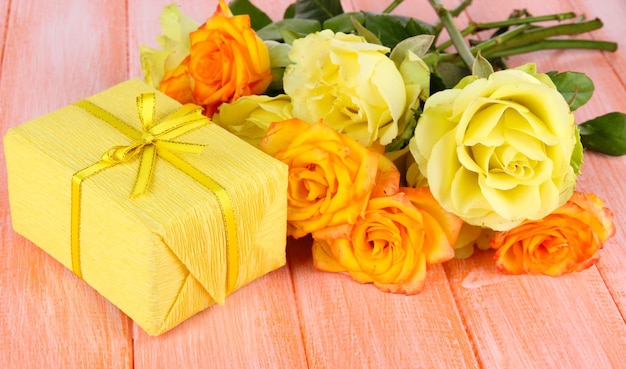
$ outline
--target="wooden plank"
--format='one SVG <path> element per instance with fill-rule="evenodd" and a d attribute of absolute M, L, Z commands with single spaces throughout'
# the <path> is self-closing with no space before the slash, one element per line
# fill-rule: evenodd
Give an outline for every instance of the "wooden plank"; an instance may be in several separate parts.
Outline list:
<path fill-rule="evenodd" d="M 440 265 L 432 267 L 428 272 L 426 288 L 419 294 L 415 296 L 398 295 L 381 292 L 372 285 L 360 285 L 343 274 L 316 272 L 312 263 L 310 238 L 290 242 L 288 250 L 289 264 L 292 269 L 296 294 L 309 368 L 375 368 L 383 367 L 404 368 L 414 367 L 427 368 L 479 368 L 472 347 L 459 315 L 444 272 Z"/>
<path fill-rule="evenodd" d="M 154 1 L 146 0 L 134 0 L 128 2 L 129 32 L 129 42 L 128 49 L 130 78 L 142 78 L 139 51 L 140 45 L 144 44 L 151 47 L 160 47 L 156 41 L 157 35 L 161 35 L 161 30 L 159 20 L 163 7 L 173 2 L 166 0 L 158 0 Z M 210 1 L 187 1 L 183 4 L 179 5 L 182 11 L 198 22 L 202 22 L 215 11 L 217 0 Z"/>
<path fill-rule="evenodd" d="M 487 368 L 497 368 L 505 366 L 528 367 L 562 368 L 567 367 L 619 367 L 626 357 L 623 349 L 626 345 L 626 332 L 623 319 L 625 291 L 623 277 L 625 255 L 623 230 L 606 244 L 599 265 L 581 273 L 557 278 L 534 276 L 506 277 L 494 271 L 492 258 L 493 252 L 486 252 L 467 260 L 448 263 L 445 268 L 464 320 L 476 347 L 481 365 Z M 612 111 L 626 111 L 622 97 L 626 92 L 618 76 L 614 73 L 613 60 L 622 60 L 624 53 L 612 54 L 589 51 L 547 51 L 509 58 L 509 65 L 514 66 L 529 62 L 537 62 L 540 71 L 558 70 L 562 71 L 571 70 L 583 72 L 590 76 L 596 84 L 596 94 L 589 104 L 575 112 L 578 122 Z M 579 190 L 596 193 L 605 199 L 607 205 L 616 211 L 615 223 L 619 229 L 623 226 L 624 192 L 623 186 L 626 158 L 613 158 L 587 153 Z M 522 5 L 536 15 L 572 10 L 583 13 L 590 1 L 557 1 L 551 2 L 527 0 Z M 520 6 L 519 2 L 503 1 L 496 7 L 470 7 L 468 13 L 473 21 L 491 21 L 505 18 L 510 10 Z M 606 27 L 618 33 L 624 31 L 624 23 L 606 23 Z M 612 5 L 603 4 L 608 10 L 624 9 L 623 3 L 614 1 Z"/>
<path fill-rule="evenodd" d="M 5 43 L 5 39 L 7 31 L 9 12 L 9 0 L 2 0 L 0 3 L 0 72 L 2 69 L 2 63 Z"/>
<path fill-rule="evenodd" d="M 624 170 L 626 166 L 626 157 L 613 158 L 597 154 L 587 154 L 584 172 L 579 181 L 579 187 L 585 191 L 593 192 L 605 200 L 606 205 L 614 211 L 614 222 L 617 228 L 616 235 L 606 244 L 597 267 L 623 318 L 626 319 L 626 281 L 623 274 L 626 269 L 626 223 L 626 189 L 624 185 L 626 181 L 626 174 Z M 620 111 L 626 111 L 625 107 Z"/>
<path fill-rule="evenodd" d="M 493 266 L 493 252 L 481 252 L 466 260 L 457 260 L 447 263 L 445 267 L 455 297 L 469 333 L 477 350 L 479 361 L 482 368 L 592 368 L 614 368 L 622 366 L 626 359 L 626 328 L 613 300 L 596 269 L 592 268 L 583 272 L 555 278 L 544 276 L 508 276 L 497 272 Z"/>
<path fill-rule="evenodd" d="M 266 275 L 237 291 L 228 297 L 224 306 L 213 306 L 191 318 L 177 327 L 161 336 L 151 338 L 139 329 L 135 328 L 135 368 L 232 368 L 270 369 L 277 368 L 306 368 L 306 357 L 301 337 L 289 268 L 285 267 Z"/>
<path fill-rule="evenodd" d="M 624 185 L 626 181 L 626 157 L 614 158 L 596 154 L 587 156 L 587 164 L 583 167 L 584 173 L 579 183 L 582 189 L 596 193 L 604 199 L 609 207 L 614 210 L 615 220 L 618 229 L 615 237 L 607 244 L 601 260 L 597 267 L 620 311 L 622 316 L 626 320 L 626 280 L 622 272 L 626 269 L 626 232 L 623 228 L 626 224 L 626 189 Z M 593 117 L 613 110 L 626 112 L 626 103 L 623 98 L 626 84 L 626 46 L 622 42 L 626 26 L 623 21 L 626 17 L 626 3 L 619 0 L 610 0 L 600 3 L 596 2 L 576 0 L 574 5 L 586 10 L 589 17 L 599 17 L 604 22 L 605 26 L 593 34 L 593 38 L 619 41 L 618 52 L 614 53 L 603 53 L 605 62 L 601 64 L 592 61 L 590 67 L 596 88 L 594 105 L 600 109 L 590 109 L 589 116 Z"/>
<path fill-rule="evenodd" d="M 3 163 L 0 167 L 0 242 L 2 250 L 0 267 L 0 367 L 83 368 L 111 367 L 132 368 L 132 327 L 128 318 L 91 288 L 34 245 L 12 232 L 8 207 L 6 167 Z M 124 12 L 118 11 L 125 1 L 99 1 L 85 2 L 78 0 L 43 2 L 12 0 L 0 82 L 1 109 L 0 114 L 0 133 L 28 119 L 48 112 L 96 92 L 125 79 L 126 73 L 125 35 L 116 31 L 125 28 Z M 4 163 L 4 150 L 0 148 L 0 162 Z"/>
<path fill-rule="evenodd" d="M 300 331 L 289 267 L 284 267 L 265 276 L 242 288 L 227 299 L 225 306 L 212 306 L 163 336 L 151 337 L 135 328 L 135 368 L 222 368 L 226 367 L 241 368 L 291 368 L 306 367 L 306 359 Z M 160 32 L 158 18 L 163 5 L 171 3 L 165 0 L 157 4 L 152 1 L 136 0 L 129 2 L 130 50 L 131 75 L 140 76 L 139 45 L 146 44 L 155 47 L 154 39 Z M 189 1 L 181 6 L 182 11 L 201 22 L 214 13 L 217 1 Z M 273 11 L 268 5 L 280 6 L 279 2 L 263 4 L 264 10 Z"/>

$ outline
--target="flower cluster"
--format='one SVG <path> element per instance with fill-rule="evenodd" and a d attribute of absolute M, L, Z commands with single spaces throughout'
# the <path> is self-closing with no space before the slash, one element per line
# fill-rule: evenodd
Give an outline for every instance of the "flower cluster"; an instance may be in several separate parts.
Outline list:
<path fill-rule="evenodd" d="M 414 295 L 423 288 L 427 265 L 444 262 L 454 257 L 454 245 L 462 224 L 461 219 L 444 211 L 434 199 L 427 188 L 400 188 L 400 173 L 388 158 L 361 145 L 346 135 L 339 133 L 321 121 L 311 124 L 298 118 L 272 123 L 258 147 L 289 165 L 288 196 L 288 234 L 296 238 L 313 235 L 314 264 L 319 270 L 348 272 L 357 282 L 372 282 L 383 290 Z"/>
<path fill-rule="evenodd" d="M 437 68 L 455 58 L 453 54 L 442 54 L 429 30 L 412 34 L 388 47 L 364 27 L 368 20 L 362 13 L 353 13 L 347 26 L 345 13 L 324 22 L 324 27 L 278 31 L 276 22 L 254 31 L 248 14 L 234 15 L 222 0 L 215 13 L 200 26 L 173 6 L 165 7 L 162 22 L 161 50 L 142 47 L 142 64 L 146 81 L 177 100 L 202 105 L 213 121 L 289 166 L 288 193 L 288 237 L 312 237 L 314 266 L 320 270 L 346 273 L 360 283 L 372 283 L 384 291 L 414 295 L 423 289 L 428 266 L 472 254 L 477 244 L 495 249 L 496 268 L 509 274 L 534 273 L 556 276 L 584 269 L 598 261 L 598 251 L 615 232 L 611 213 L 597 196 L 574 191 L 584 154 L 578 126 L 572 110 L 585 102 L 582 96 L 567 98 L 559 88 L 563 81 L 579 83 L 583 92 L 586 76 L 538 73 L 534 64 L 494 71 L 491 62 L 457 45 L 468 72 L 453 78 Z M 406 30 L 417 30 L 416 22 L 406 24 Z M 482 44 L 483 52 L 493 50 Z"/>

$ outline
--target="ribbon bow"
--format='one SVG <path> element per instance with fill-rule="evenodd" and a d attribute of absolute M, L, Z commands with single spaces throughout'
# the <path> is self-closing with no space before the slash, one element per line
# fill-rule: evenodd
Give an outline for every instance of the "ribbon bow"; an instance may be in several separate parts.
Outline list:
<path fill-rule="evenodd" d="M 162 150 L 198 154 L 202 152 L 204 145 L 184 142 L 172 141 L 172 139 L 198 128 L 208 123 L 208 118 L 202 115 L 202 111 L 199 106 L 188 104 L 158 123 L 154 121 L 156 106 L 156 98 L 154 93 L 147 93 L 137 96 L 137 109 L 143 130 L 139 138 L 135 132 L 135 142 L 124 146 L 115 146 L 106 151 L 101 158 L 104 162 L 115 164 L 127 162 L 139 154 L 141 160 L 131 195 L 135 196 L 144 194 L 151 180 L 158 150 Z"/>
<path fill-rule="evenodd" d="M 140 164 L 132 191 L 131 196 L 144 194 L 151 180 L 155 162 L 157 155 L 169 158 L 169 161 L 178 160 L 179 166 L 187 166 L 173 152 L 201 153 L 204 145 L 182 142 L 172 141 L 172 139 L 205 125 L 210 122 L 207 117 L 202 115 L 202 108 L 196 105 L 190 104 L 185 105 L 155 125 L 156 97 L 154 93 L 145 93 L 137 96 L 137 109 L 143 131 L 138 131 L 107 111 L 87 100 L 81 100 L 75 104 L 94 116 L 104 121 L 133 141 L 130 145 L 112 147 L 101 156 L 101 160 L 75 173 L 72 178 L 71 199 L 71 233 L 72 269 L 77 276 L 82 278 L 82 274 L 80 262 L 80 230 L 82 181 L 106 169 L 121 163 L 127 162 L 136 156 L 140 155 Z M 194 178 L 208 183 L 206 186 L 220 190 L 211 180 L 203 177 L 201 173 L 196 174 Z M 229 200 L 226 195 L 220 195 L 225 198 L 220 204 L 229 204 Z M 188 172 L 196 169 L 189 166 Z M 236 245 L 235 239 L 232 245 Z"/>
<path fill-rule="evenodd" d="M 87 100 L 80 101 L 74 104 L 131 139 L 131 144 L 112 147 L 104 153 L 99 161 L 75 173 L 72 178 L 71 199 L 71 247 L 72 269 L 78 277 L 82 278 L 80 247 L 81 223 L 81 203 L 82 181 L 120 163 L 126 163 L 136 156 L 140 156 L 140 163 L 131 196 L 144 194 L 150 182 L 156 158 L 162 159 L 180 170 L 212 193 L 216 197 L 225 229 L 225 245 L 226 255 L 224 280 L 220 275 L 216 276 L 213 283 L 209 283 L 203 286 L 216 302 L 223 303 L 226 296 L 235 290 L 238 274 L 239 259 L 238 252 L 237 219 L 233 202 L 227 190 L 213 179 L 183 159 L 177 156 L 175 152 L 200 153 L 205 145 L 184 142 L 172 141 L 177 137 L 209 123 L 209 119 L 202 115 L 202 108 L 192 104 L 185 105 L 159 122 L 155 124 L 156 97 L 154 93 L 141 94 L 137 99 L 137 110 L 142 126 L 142 131 L 137 130 L 106 110 Z"/>

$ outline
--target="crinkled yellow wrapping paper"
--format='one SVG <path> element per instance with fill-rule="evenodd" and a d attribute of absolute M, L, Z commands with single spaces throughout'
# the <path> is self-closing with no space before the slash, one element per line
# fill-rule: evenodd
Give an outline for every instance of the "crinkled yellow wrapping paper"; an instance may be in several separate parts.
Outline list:
<path fill-rule="evenodd" d="M 202 154 L 176 154 L 217 182 L 229 193 L 235 215 L 238 244 L 236 248 L 237 265 L 228 266 L 225 227 L 216 196 L 188 175 L 165 160 L 156 158 L 153 177 L 145 194 L 137 197 L 129 197 L 137 173 L 138 159 L 109 168 L 85 180 L 82 185 L 80 252 L 82 278 L 130 317 L 150 335 L 162 334 L 196 313 L 225 298 L 228 268 L 236 268 L 235 289 L 285 264 L 287 169 L 285 165 L 244 142 L 214 124 L 208 125 L 180 136 L 175 140 L 206 145 Z M 76 105 L 71 105 L 8 130 L 4 140 L 12 221 L 15 230 L 39 246 L 68 268 L 72 269 L 70 239 L 71 199 L 71 180 L 74 173 L 97 162 L 103 153 L 112 147 L 131 143 L 127 137 Z M 137 114 L 136 97 L 141 93 L 155 91 L 139 80 L 130 80 L 86 99 L 103 108 L 138 130 L 142 128 Z M 157 92 L 156 121 L 180 108 L 180 104 Z"/>

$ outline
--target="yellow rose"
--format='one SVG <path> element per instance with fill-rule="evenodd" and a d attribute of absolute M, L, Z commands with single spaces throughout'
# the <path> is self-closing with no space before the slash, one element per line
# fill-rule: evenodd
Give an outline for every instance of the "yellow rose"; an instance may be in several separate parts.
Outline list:
<path fill-rule="evenodd" d="M 265 95 L 256 95 L 244 96 L 232 103 L 225 103 L 219 106 L 218 112 L 213 115 L 213 121 L 252 145 L 257 146 L 271 123 L 286 120 L 293 117 L 291 101 L 289 97 L 285 94 L 272 97 Z"/>
<path fill-rule="evenodd" d="M 462 224 L 460 219 L 444 211 L 434 199 L 426 187 L 418 189 L 404 188 L 394 195 L 371 198 L 364 215 L 352 228 L 350 233 L 346 237 L 328 240 L 316 239 L 313 244 L 313 258 L 315 267 L 321 271 L 346 272 L 355 280 L 361 283 L 372 283 L 383 291 L 410 295 L 419 293 L 424 287 L 428 265 L 444 262 L 454 257 L 453 246 Z"/>
<path fill-rule="evenodd" d="M 441 91 L 431 96 L 427 101 L 410 143 L 411 150 L 435 197 L 445 209 L 459 216 L 470 224 L 497 230 L 507 230 L 527 219 L 540 219 L 564 203 L 571 196 L 576 180 L 576 174 L 570 162 L 576 150 L 580 149 L 574 118 L 567 103 L 545 76 L 531 73 L 532 67 L 524 71 L 511 69 L 495 72 L 487 78 L 471 77 L 461 82 L 458 88 Z"/>
<path fill-rule="evenodd" d="M 162 34 L 157 37 L 157 41 L 162 48 L 161 50 L 152 48 L 145 45 L 140 45 L 140 55 L 144 79 L 146 83 L 156 88 L 158 88 L 166 73 L 173 70 L 189 55 L 190 47 L 189 33 L 198 28 L 200 24 L 187 16 L 181 12 L 177 4 L 172 4 L 164 7 L 160 19 Z"/>
<path fill-rule="evenodd" d="M 580 271 L 594 264 L 599 258 L 597 251 L 602 248 L 605 241 L 615 234 L 615 227 L 612 221 L 613 215 L 610 210 L 604 207 L 602 200 L 593 194 L 586 194 L 576 191 L 565 204 L 543 219 L 535 221 L 526 221 L 514 228 L 505 232 L 498 232 L 489 244 L 497 250 L 495 255 L 496 267 L 501 271 L 512 274 L 530 273 L 557 276 L 576 271 Z"/>
<path fill-rule="evenodd" d="M 398 135 L 398 121 L 404 117 L 406 99 L 406 93 L 403 78 L 394 63 L 386 55 L 389 49 L 379 45 L 368 43 L 360 36 L 340 33 L 336 34 L 329 30 L 324 30 L 294 41 L 289 56 L 293 63 L 286 68 L 283 80 L 284 90 L 292 99 L 295 116 L 307 121 L 316 121 L 321 119 L 335 130 L 346 134 L 364 146 L 371 146 L 377 139 L 382 146 L 389 143 Z"/>
<path fill-rule="evenodd" d="M 350 138 L 335 131 L 321 122 L 313 124 L 295 118 L 285 121 L 272 123 L 259 145 L 259 149 L 289 165 L 288 184 L 288 208 L 287 212 L 288 234 L 296 238 L 302 237 L 310 233 L 335 231 L 342 233 L 337 228 L 344 230 L 354 224 L 364 211 L 376 180 L 380 155 L 363 147 Z"/>

